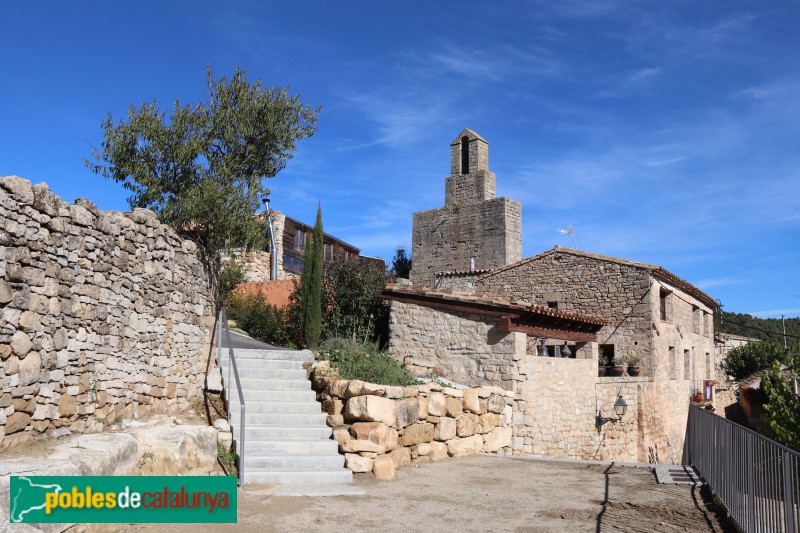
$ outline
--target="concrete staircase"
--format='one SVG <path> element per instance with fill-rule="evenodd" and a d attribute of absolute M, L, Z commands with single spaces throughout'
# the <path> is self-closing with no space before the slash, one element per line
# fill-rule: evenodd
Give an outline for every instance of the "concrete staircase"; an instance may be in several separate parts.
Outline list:
<path fill-rule="evenodd" d="M 352 481 L 352 472 L 344 467 L 344 457 L 338 453 L 338 444 L 331 439 L 332 431 L 326 424 L 326 415 L 322 412 L 302 365 L 314 359 L 310 351 L 235 349 L 235 356 L 241 380 L 246 409 L 245 418 L 244 480 L 246 484 L 321 485 L 348 483 Z M 234 376 L 229 385 L 231 421 L 235 442 L 240 441 L 240 407 Z M 227 379 L 228 351 L 223 349 L 222 372 L 223 380 Z"/>

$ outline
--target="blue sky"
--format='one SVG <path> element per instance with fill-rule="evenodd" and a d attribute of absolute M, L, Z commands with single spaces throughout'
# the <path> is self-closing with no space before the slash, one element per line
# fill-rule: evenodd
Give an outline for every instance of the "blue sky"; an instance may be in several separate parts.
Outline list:
<path fill-rule="evenodd" d="M 411 213 L 442 206 L 449 165 L 449 143 L 467 126 L 490 142 L 490 169 L 497 174 L 497 193 L 523 203 L 523 252 L 526 256 L 572 242 L 556 230 L 573 225 L 579 249 L 662 265 L 721 300 L 726 310 L 769 316 L 800 316 L 800 56 L 799 7 L 796 2 L 583 0 L 574 2 L 462 2 L 15 2 L 4 5 L 0 38 L 0 175 L 19 175 L 35 182 L 45 181 L 66 201 L 85 196 L 104 209 L 126 210 L 125 190 L 87 171 L 82 162 L 101 141 L 100 122 L 107 112 L 121 118 L 128 104 L 157 99 L 164 107 L 205 98 L 205 65 L 211 62 L 216 75 L 230 75 L 237 65 L 248 70 L 249 79 L 289 88 L 309 104 L 323 106 L 315 136 L 302 142 L 290 165 L 271 182 L 274 208 L 310 223 L 321 200 L 326 230 L 376 256 L 390 258 L 398 244 L 411 245 Z"/>

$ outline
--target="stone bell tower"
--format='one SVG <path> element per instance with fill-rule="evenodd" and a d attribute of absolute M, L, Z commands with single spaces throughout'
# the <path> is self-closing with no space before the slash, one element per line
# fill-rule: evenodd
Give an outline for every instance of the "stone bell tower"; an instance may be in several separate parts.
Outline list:
<path fill-rule="evenodd" d="M 451 159 L 451 175 L 445 179 L 445 207 L 413 213 L 412 240 L 412 270 L 410 276 L 412 284 L 433 287 L 437 272 L 469 271 L 474 263 L 474 270 L 490 269 L 508 265 L 521 259 L 521 205 L 518 201 L 502 197 L 496 198 L 496 176 L 488 168 L 488 142 L 472 130 L 464 129 L 450 145 Z"/>

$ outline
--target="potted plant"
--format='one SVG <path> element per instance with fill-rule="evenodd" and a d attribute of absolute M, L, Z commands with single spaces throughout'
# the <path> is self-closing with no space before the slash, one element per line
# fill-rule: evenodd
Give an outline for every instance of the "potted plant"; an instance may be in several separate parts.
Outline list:
<path fill-rule="evenodd" d="M 696 403 L 703 403 L 705 400 L 705 396 L 703 392 L 698 389 L 695 389 L 695 392 L 692 398 L 693 402 Z"/>
<path fill-rule="evenodd" d="M 624 360 L 627 365 L 627 371 L 629 376 L 638 376 L 640 373 L 640 367 L 638 366 L 641 359 L 639 356 L 631 355 Z"/>
<path fill-rule="evenodd" d="M 625 368 L 624 362 L 622 358 L 615 358 L 611 367 L 611 376 L 618 377 L 623 376 L 626 366 Z"/>
<path fill-rule="evenodd" d="M 605 375 L 606 371 L 606 366 L 608 363 L 608 358 L 601 354 L 598 358 L 598 377 L 601 377 Z"/>

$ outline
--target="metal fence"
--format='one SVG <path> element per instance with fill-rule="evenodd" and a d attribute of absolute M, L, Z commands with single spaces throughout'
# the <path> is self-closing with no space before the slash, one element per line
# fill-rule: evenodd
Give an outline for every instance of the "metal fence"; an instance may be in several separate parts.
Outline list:
<path fill-rule="evenodd" d="M 244 446 L 245 436 L 245 402 L 241 386 L 241 382 L 231 341 L 227 315 L 225 307 L 221 306 L 217 319 L 217 338 L 216 363 L 222 372 L 223 364 L 223 332 L 228 349 L 227 377 L 224 381 L 225 403 L 228 414 L 228 423 L 231 423 L 231 412 L 230 395 L 231 383 L 235 382 L 238 395 L 240 410 L 240 429 L 238 443 L 238 477 L 240 486 L 244 485 L 244 456 L 245 450 Z"/>
<path fill-rule="evenodd" d="M 690 406 L 684 454 L 684 464 L 693 465 L 725 505 L 730 515 L 745 532 L 763 532 L 800 533 L 800 454 L 753 431 L 695 406 Z"/>

